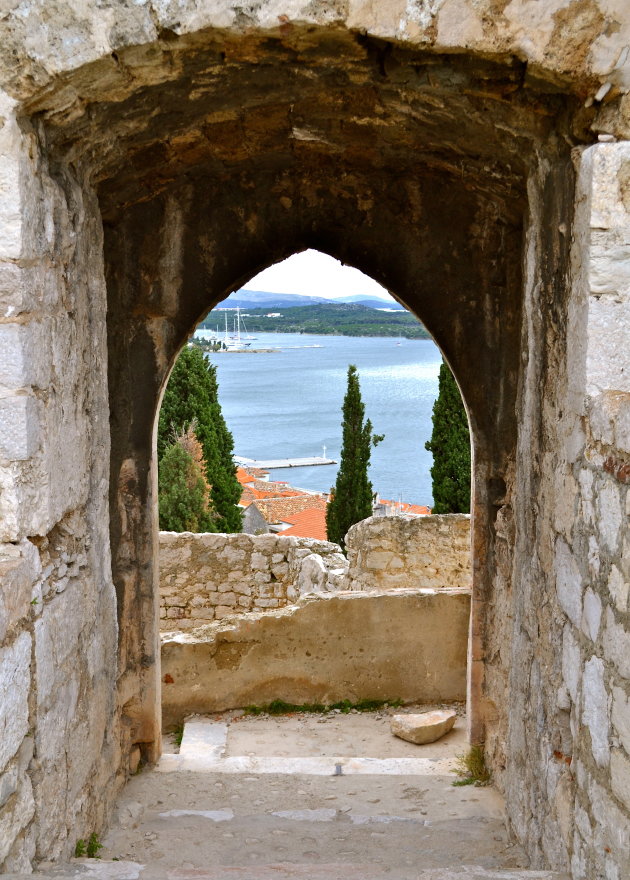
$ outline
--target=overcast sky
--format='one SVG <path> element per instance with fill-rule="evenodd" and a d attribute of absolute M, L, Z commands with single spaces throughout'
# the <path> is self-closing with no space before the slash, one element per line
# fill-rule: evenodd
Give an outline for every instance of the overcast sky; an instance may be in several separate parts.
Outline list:
<path fill-rule="evenodd" d="M 270 267 L 254 277 L 245 285 L 246 289 L 265 291 L 276 293 L 292 293 L 309 296 L 336 297 L 355 294 L 379 296 L 387 300 L 391 299 L 385 289 L 375 281 L 354 268 L 342 265 L 338 260 L 314 250 L 306 250 Z"/>

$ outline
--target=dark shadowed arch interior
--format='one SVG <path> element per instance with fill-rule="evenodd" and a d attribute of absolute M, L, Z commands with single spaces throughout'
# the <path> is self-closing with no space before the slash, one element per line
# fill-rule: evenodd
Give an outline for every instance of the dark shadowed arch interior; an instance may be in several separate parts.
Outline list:
<path fill-rule="evenodd" d="M 535 177 L 548 235 L 546 265 L 541 267 L 551 299 L 560 296 L 568 246 L 572 187 L 570 148 L 580 137 L 575 100 L 529 78 L 523 64 L 510 58 L 495 62 L 462 55 L 440 56 L 331 29 L 298 27 L 269 36 L 200 33 L 129 50 L 80 72 L 90 111 L 78 116 L 46 106 L 47 137 L 60 162 L 82 168 L 97 187 L 104 227 L 108 314 L 111 445 L 111 541 L 120 620 L 120 699 L 127 722 L 127 747 L 140 743 L 149 759 L 159 750 L 159 664 L 156 614 L 153 428 L 162 390 L 177 353 L 206 311 L 268 265 L 306 248 L 322 251 L 370 275 L 422 320 L 450 363 L 467 403 L 475 446 L 474 571 L 470 674 L 471 738 L 479 741 L 505 722 L 483 679 L 496 649 L 484 637 L 484 620 L 498 583 L 509 589 L 511 565 L 509 542 L 497 550 L 497 514 L 509 507 L 516 448 L 516 415 L 521 365 L 523 257 L 531 207 L 527 187 Z M 111 83 L 111 66 L 128 63 L 144 70 L 144 84 L 134 89 L 132 81 Z M 508 672 L 500 663 L 492 673 L 505 679 Z"/>

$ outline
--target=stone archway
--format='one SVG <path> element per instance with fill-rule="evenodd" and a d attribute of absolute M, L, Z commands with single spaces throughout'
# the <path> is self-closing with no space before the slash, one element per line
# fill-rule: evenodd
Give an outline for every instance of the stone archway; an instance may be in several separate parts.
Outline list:
<path fill-rule="evenodd" d="M 136 719 L 135 743 L 150 743 L 157 696 L 154 665 L 155 613 L 150 585 L 153 554 L 151 430 L 162 387 L 174 358 L 201 314 L 259 269 L 297 250 L 314 246 L 372 275 L 423 320 L 451 363 L 469 406 L 476 449 L 474 633 L 471 645 L 471 737 L 483 741 L 486 721 L 501 764 L 506 723 L 483 684 L 489 652 L 485 630 L 487 602 L 505 602 L 511 577 L 510 516 L 517 436 L 516 415 L 520 362 L 525 227 L 532 222 L 525 186 L 541 187 L 538 209 L 558 216 L 557 227 L 570 228 L 573 176 L 567 149 L 553 126 L 566 127 L 566 107 L 552 96 L 521 90 L 521 66 L 423 56 L 368 41 L 352 40 L 352 74 L 361 84 L 353 88 L 346 69 L 337 69 L 343 88 L 334 85 L 331 46 L 315 56 L 307 78 L 293 70 L 257 84 L 252 78 L 251 60 L 224 71 L 225 60 L 211 56 L 212 77 L 202 108 L 182 120 L 172 114 L 207 59 L 208 47 L 193 46 L 183 63 L 186 73 L 172 90 L 160 88 L 162 107 L 139 141 L 129 142 L 130 158 L 100 183 L 109 303 L 109 379 L 112 426 L 112 546 L 122 628 L 122 667 L 138 679 L 129 709 Z M 558 275 L 568 258 L 567 239 L 554 230 L 549 245 L 554 257 L 547 270 Z M 281 41 L 256 50 L 278 64 L 287 49 Z M 401 89 L 417 115 L 411 122 L 396 111 Z M 225 78 L 227 99 L 209 115 L 207 102 L 217 102 L 217 79 Z M 130 472 L 137 484 L 131 513 L 123 502 Z M 506 689 L 509 664 L 497 663 L 493 671 Z M 165 144 L 161 125 L 170 125 L 179 120 Z M 546 171 L 538 181 L 539 153 L 545 155 Z M 505 96 L 515 92 L 519 96 L 506 111 Z"/>
<path fill-rule="evenodd" d="M 608 766 L 625 767 L 624 749 L 607 747 L 614 687 L 625 687 L 622 530 L 627 491 L 627 442 L 617 422 L 627 410 L 627 352 L 614 327 L 627 325 L 626 292 L 620 268 L 628 230 L 627 144 L 603 144 L 584 150 L 600 129 L 625 138 L 623 20 L 588 62 L 602 26 L 604 0 L 583 10 L 579 37 L 551 10 L 548 28 L 486 10 L 453 18 L 453 6 L 402 20 L 351 9 L 346 22 L 335 9 L 277 17 L 266 3 L 255 19 L 243 13 L 155 13 L 159 22 L 126 9 L 109 43 L 101 7 L 82 22 L 59 22 L 60 41 L 36 52 L 18 20 L 7 41 L 22 65 L 6 67 L 2 138 L 16 199 L 3 199 L 2 295 L 7 311 L 3 409 L 12 427 L 1 435 L 3 539 L 20 547 L 21 598 L 10 629 L 18 679 L 13 760 L 28 729 L 36 730 L 37 765 L 22 771 L 21 797 L 37 805 L 22 811 L 10 846 L 26 860 L 66 852 L 72 828 L 102 825 L 114 791 L 140 750 L 155 758 L 159 728 L 154 585 L 152 427 L 163 383 L 177 351 L 203 311 L 264 266 L 306 246 L 322 250 L 374 276 L 424 321 L 449 360 L 468 403 L 475 442 L 474 608 L 471 644 L 472 738 L 484 739 L 498 783 L 511 794 L 510 819 L 535 861 L 564 865 L 573 854 L 576 877 L 628 858 L 622 837 L 605 835 L 596 848 L 573 822 L 578 807 L 618 829 L 628 808 Z M 28 608 L 31 587 L 40 591 L 42 609 Z M 76 632 L 60 640 L 71 607 Z M 577 782 L 567 768 L 573 758 L 585 769 Z M 115 671 L 115 613 L 119 622 L 119 669 Z M 66 734 L 62 745 L 49 733 L 52 722 Z M 64 810 L 51 809 L 64 790 Z M 82 760 L 67 758 L 69 741 Z"/>

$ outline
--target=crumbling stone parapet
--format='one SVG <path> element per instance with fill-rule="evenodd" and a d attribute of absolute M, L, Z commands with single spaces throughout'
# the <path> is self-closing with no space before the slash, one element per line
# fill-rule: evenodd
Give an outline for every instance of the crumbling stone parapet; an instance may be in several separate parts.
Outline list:
<path fill-rule="evenodd" d="M 162 630 L 187 630 L 234 613 L 245 613 L 254 609 L 283 607 L 304 594 L 338 589 L 347 568 L 347 562 L 338 545 L 313 539 L 276 535 L 253 536 L 244 534 L 224 535 L 161 532 L 160 537 L 160 612 Z"/>

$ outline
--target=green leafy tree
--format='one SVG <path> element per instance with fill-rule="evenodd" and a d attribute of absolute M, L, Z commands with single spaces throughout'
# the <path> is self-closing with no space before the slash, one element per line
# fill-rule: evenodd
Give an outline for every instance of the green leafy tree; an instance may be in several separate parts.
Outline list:
<path fill-rule="evenodd" d="M 425 443 L 425 448 L 433 453 L 433 465 L 431 469 L 433 497 L 434 501 L 433 512 L 437 514 L 452 513 L 468 513 L 470 509 L 471 459 L 469 427 L 466 413 L 459 389 L 448 366 L 442 362 L 439 374 L 439 391 L 432 413 L 433 429 L 431 439 Z"/>
<path fill-rule="evenodd" d="M 160 463 L 158 482 L 159 490 L 159 512 L 160 528 L 169 531 L 213 532 L 217 530 L 208 505 L 208 488 L 201 468 L 179 442 L 175 443 L 168 447 Z"/>
<path fill-rule="evenodd" d="M 352 525 L 372 515 L 373 492 L 371 483 L 367 477 L 372 445 L 376 446 L 383 438 L 383 435 L 373 435 L 371 420 L 364 421 L 365 408 L 361 398 L 359 379 L 356 366 L 350 365 L 348 369 L 346 394 L 343 402 L 342 441 L 341 459 L 335 486 L 331 493 L 331 500 L 327 507 L 326 518 L 328 540 L 337 543 L 345 550 L 345 536 Z"/>
<path fill-rule="evenodd" d="M 157 447 L 160 465 L 174 434 L 180 434 L 186 426 L 195 423 L 195 433 L 202 447 L 206 478 L 210 486 L 211 505 L 216 516 L 215 527 L 217 531 L 230 533 L 241 532 L 242 515 L 238 504 L 242 490 L 236 478 L 236 470 L 233 460 L 233 438 L 225 423 L 218 398 L 218 387 L 215 366 L 210 363 L 199 349 L 186 347 L 182 351 L 173 369 L 165 392 L 159 417 Z"/>

